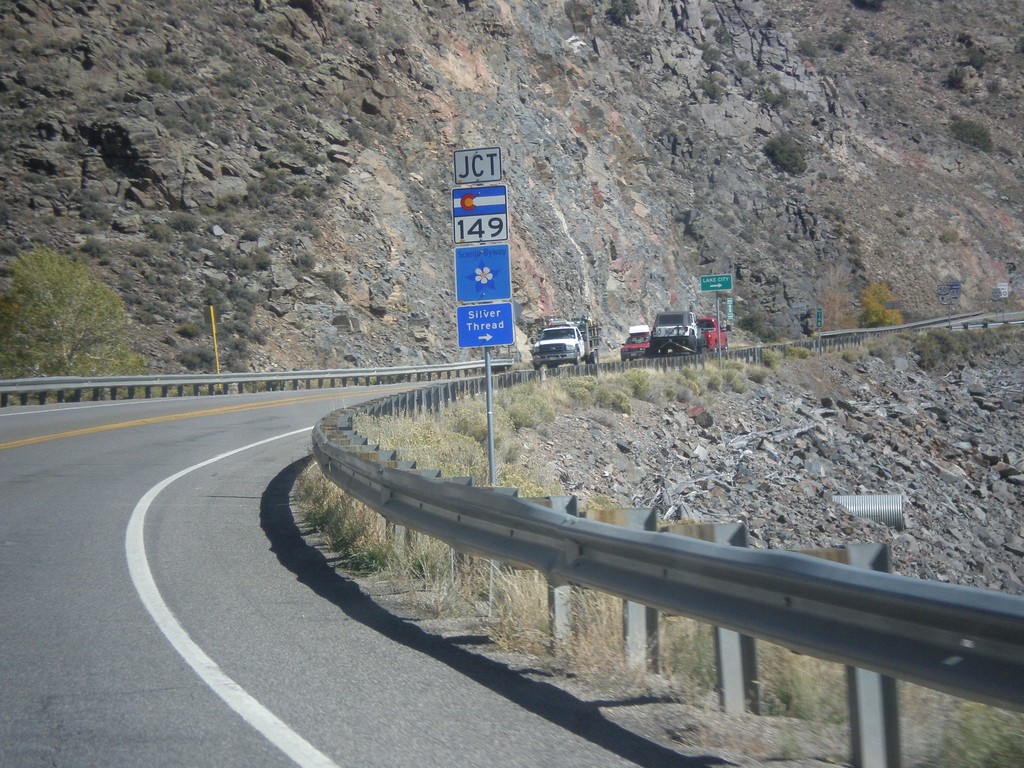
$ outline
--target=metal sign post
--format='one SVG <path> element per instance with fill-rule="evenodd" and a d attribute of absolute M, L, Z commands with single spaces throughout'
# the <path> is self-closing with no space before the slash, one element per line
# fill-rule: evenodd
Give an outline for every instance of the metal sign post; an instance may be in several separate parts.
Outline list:
<path fill-rule="evenodd" d="M 937 287 L 937 296 L 941 304 L 950 308 L 953 304 L 959 304 L 962 284 L 959 280 L 951 280 L 946 283 L 940 283 Z M 951 313 L 951 309 L 947 309 L 947 327 L 952 330 Z"/>
<path fill-rule="evenodd" d="M 454 260 L 456 283 L 458 343 L 460 347 L 484 347 L 489 483 L 493 488 L 496 484 L 496 472 L 493 427 L 493 394 L 491 364 L 491 346 L 514 345 L 514 321 L 510 272 L 507 190 L 506 185 L 492 184 L 502 180 L 503 172 L 500 147 L 455 150 L 453 158 L 454 180 L 458 186 L 451 190 L 452 236 L 455 247 Z"/>
<path fill-rule="evenodd" d="M 722 346 L 721 342 L 722 336 L 722 329 L 720 305 L 720 291 L 715 291 L 716 303 L 716 322 L 718 329 L 718 335 L 717 352 L 720 370 L 723 369 L 724 365 L 722 354 Z"/>
<path fill-rule="evenodd" d="M 493 402 L 490 347 L 485 347 L 485 354 L 486 405 L 486 416 L 488 436 L 489 485 L 493 488 L 497 486 L 496 474 L 495 457 L 493 433 Z"/>
<path fill-rule="evenodd" d="M 718 327 L 718 335 L 717 352 L 720 369 L 724 367 L 721 344 L 721 335 L 722 331 L 720 307 L 720 291 L 732 291 L 732 273 L 709 275 L 703 275 L 699 277 L 700 282 L 699 287 L 700 292 L 706 292 L 711 291 L 715 292 L 716 302 L 716 323 Z"/>

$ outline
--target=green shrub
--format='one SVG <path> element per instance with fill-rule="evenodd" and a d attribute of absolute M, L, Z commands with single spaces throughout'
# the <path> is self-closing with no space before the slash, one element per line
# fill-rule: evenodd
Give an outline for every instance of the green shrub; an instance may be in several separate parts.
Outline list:
<path fill-rule="evenodd" d="M 967 63 L 980 73 L 988 62 L 988 56 L 984 49 L 977 46 L 973 46 L 967 49 Z"/>
<path fill-rule="evenodd" d="M 623 373 L 622 376 L 634 397 L 638 399 L 645 400 L 649 397 L 651 390 L 651 374 L 647 369 L 641 368 L 631 368 Z"/>
<path fill-rule="evenodd" d="M 922 368 L 932 370 L 937 369 L 941 366 L 951 365 L 954 358 L 961 356 L 969 349 L 975 334 L 956 334 L 946 329 L 934 329 L 923 334 L 919 334 L 913 339 L 912 348 L 918 359 L 918 365 Z"/>
<path fill-rule="evenodd" d="M 617 25 L 625 24 L 630 18 L 636 16 L 639 12 L 636 0 L 611 0 L 606 16 L 611 23 Z"/>
<path fill-rule="evenodd" d="M 953 67 L 947 74 L 944 80 L 944 85 L 953 90 L 963 90 L 966 83 L 966 70 L 961 67 Z"/>
<path fill-rule="evenodd" d="M 798 41 L 797 45 L 797 49 L 800 54 L 806 58 L 813 58 L 817 56 L 818 52 L 816 43 L 812 40 L 805 38 Z"/>
<path fill-rule="evenodd" d="M 807 165 L 805 151 L 798 139 L 791 133 L 786 132 L 769 139 L 764 148 L 764 153 L 776 168 L 791 175 L 797 175 L 806 171 Z"/>
<path fill-rule="evenodd" d="M 702 61 L 710 67 L 714 67 L 719 61 L 721 57 L 721 50 L 709 43 L 704 43 L 702 50 Z"/>
<path fill-rule="evenodd" d="M 750 366 L 747 370 L 747 377 L 755 383 L 760 384 L 767 380 L 770 372 L 765 368 L 754 366 Z"/>
<path fill-rule="evenodd" d="M 213 372 L 215 368 L 215 356 L 213 350 L 203 347 L 197 347 L 191 349 L 183 350 L 177 355 L 178 362 L 188 370 L 193 371 Z"/>
<path fill-rule="evenodd" d="M 171 90 L 175 83 L 174 78 L 159 68 L 148 68 L 145 73 L 146 80 L 150 83 L 161 87 L 167 90 Z"/>
<path fill-rule="evenodd" d="M 513 387 L 507 394 L 507 403 L 503 406 L 515 429 L 532 428 L 555 419 L 555 411 L 550 398 L 538 387 L 533 386 Z"/>
<path fill-rule="evenodd" d="M 80 247 L 81 252 L 94 258 L 100 258 L 104 256 L 108 253 L 108 249 L 106 241 L 92 237 L 88 237 Z"/>
<path fill-rule="evenodd" d="M 993 143 L 989 129 L 982 124 L 968 119 L 954 118 L 950 123 L 949 130 L 955 140 L 986 152 L 993 150 Z"/>
<path fill-rule="evenodd" d="M 186 339 L 193 339 L 203 335 L 203 328 L 197 324 L 192 322 L 184 322 L 177 328 L 176 333 Z"/>
<path fill-rule="evenodd" d="M 379 526 L 377 514 L 341 491 L 321 474 L 318 466 L 313 464 L 301 474 L 295 488 L 295 502 L 299 513 L 308 524 L 320 531 L 326 545 L 339 555 L 339 561 L 345 567 L 357 573 L 374 573 L 384 570 L 394 552 Z"/>
<path fill-rule="evenodd" d="M 713 76 L 709 75 L 701 81 L 701 90 L 708 99 L 713 102 L 719 102 L 725 93 L 724 89 L 718 81 Z"/>
<path fill-rule="evenodd" d="M 718 372 L 711 372 L 706 375 L 704 379 L 704 386 L 707 391 L 718 392 L 722 390 L 723 382 L 723 378 Z"/>
<path fill-rule="evenodd" d="M 759 96 L 761 103 L 770 108 L 776 109 L 785 107 L 789 101 L 788 94 L 784 91 L 777 92 L 767 88 L 762 88 L 759 92 Z"/>
<path fill-rule="evenodd" d="M 812 352 L 805 347 L 793 345 L 787 345 L 784 349 L 784 355 L 786 358 L 797 359 L 806 359 L 812 356 Z"/>
<path fill-rule="evenodd" d="M 848 363 L 854 363 L 864 359 L 866 354 L 863 348 L 858 346 L 859 347 L 851 347 L 843 350 L 841 354 L 841 359 Z"/>
<path fill-rule="evenodd" d="M 630 394 L 621 383 L 609 383 L 602 380 L 598 383 L 593 392 L 594 401 L 597 406 L 620 413 L 629 415 L 632 411 L 632 407 Z"/>
<path fill-rule="evenodd" d="M 172 214 L 168 220 L 168 225 L 177 232 L 182 233 L 188 233 L 196 231 L 198 224 L 197 218 L 191 214 L 179 211 Z"/>
<path fill-rule="evenodd" d="M 782 359 L 782 355 L 777 350 L 771 349 L 764 349 L 762 352 L 762 364 L 768 368 L 776 368 Z"/>
<path fill-rule="evenodd" d="M 729 368 L 724 371 L 722 375 L 725 388 L 729 391 L 741 394 L 747 391 L 747 387 L 746 380 L 742 371 L 734 368 Z"/>
<path fill-rule="evenodd" d="M 839 31 L 831 34 L 828 39 L 828 47 L 832 50 L 840 53 L 845 51 L 853 39 L 851 34 L 845 31 Z"/>
<path fill-rule="evenodd" d="M 562 383 L 562 387 L 572 400 L 581 405 L 586 405 L 594 403 L 594 391 L 597 386 L 597 379 L 590 376 L 576 377 L 567 379 Z"/>

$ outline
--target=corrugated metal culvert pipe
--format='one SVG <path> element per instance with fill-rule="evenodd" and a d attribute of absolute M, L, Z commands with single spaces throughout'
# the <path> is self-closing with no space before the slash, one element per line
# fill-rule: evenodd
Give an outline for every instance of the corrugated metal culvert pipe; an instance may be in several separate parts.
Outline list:
<path fill-rule="evenodd" d="M 899 531 L 903 531 L 906 527 L 903 510 L 903 504 L 904 498 L 902 494 L 875 494 L 873 495 L 839 495 L 833 496 L 833 502 L 840 505 L 855 516 L 869 519 L 882 523 Z"/>

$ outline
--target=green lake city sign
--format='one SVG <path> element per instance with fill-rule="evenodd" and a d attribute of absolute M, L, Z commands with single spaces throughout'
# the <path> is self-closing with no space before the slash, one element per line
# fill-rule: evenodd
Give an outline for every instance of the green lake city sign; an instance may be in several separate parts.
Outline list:
<path fill-rule="evenodd" d="M 732 274 L 721 274 L 719 275 L 704 275 L 700 276 L 700 292 L 713 291 L 723 291 L 732 290 Z"/>

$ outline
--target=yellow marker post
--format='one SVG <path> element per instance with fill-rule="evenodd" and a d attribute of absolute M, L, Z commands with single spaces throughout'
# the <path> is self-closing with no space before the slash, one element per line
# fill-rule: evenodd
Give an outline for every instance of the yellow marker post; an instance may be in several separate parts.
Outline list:
<path fill-rule="evenodd" d="M 213 304 L 209 305 L 211 327 L 212 329 L 213 343 L 215 358 L 216 374 L 220 374 L 220 368 L 218 347 L 217 343 L 215 311 Z"/>

